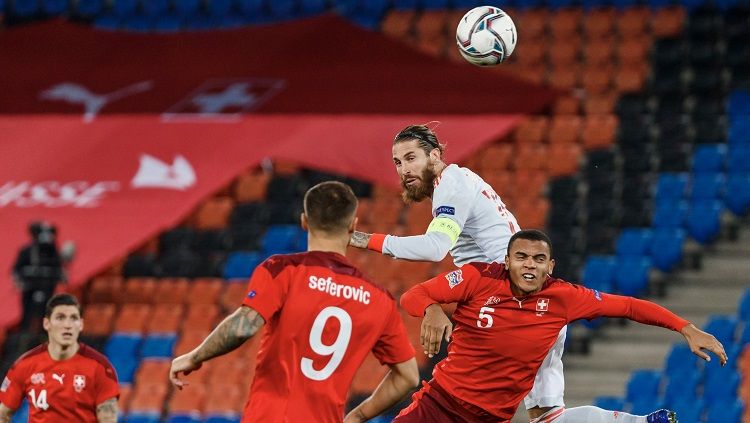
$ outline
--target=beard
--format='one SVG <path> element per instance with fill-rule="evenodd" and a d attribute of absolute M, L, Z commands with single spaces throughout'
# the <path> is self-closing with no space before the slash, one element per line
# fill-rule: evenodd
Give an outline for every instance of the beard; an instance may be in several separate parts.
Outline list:
<path fill-rule="evenodd" d="M 437 176 L 431 166 L 427 166 L 422 172 L 419 178 L 419 184 L 410 186 L 406 184 L 404 177 L 401 181 L 401 185 L 403 189 L 402 194 L 402 198 L 405 203 L 420 202 L 425 199 L 431 197 L 434 191 L 434 182 Z"/>

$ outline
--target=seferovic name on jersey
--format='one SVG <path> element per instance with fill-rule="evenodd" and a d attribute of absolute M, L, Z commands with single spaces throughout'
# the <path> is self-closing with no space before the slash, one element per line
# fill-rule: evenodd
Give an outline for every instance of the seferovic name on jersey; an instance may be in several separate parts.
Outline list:
<path fill-rule="evenodd" d="M 357 288 L 347 285 L 341 284 L 336 282 L 330 277 L 325 278 L 312 275 L 309 278 L 308 288 L 323 292 L 335 297 L 347 299 L 352 299 L 360 302 L 366 305 L 370 303 L 371 293 L 362 286 L 361 285 Z"/>

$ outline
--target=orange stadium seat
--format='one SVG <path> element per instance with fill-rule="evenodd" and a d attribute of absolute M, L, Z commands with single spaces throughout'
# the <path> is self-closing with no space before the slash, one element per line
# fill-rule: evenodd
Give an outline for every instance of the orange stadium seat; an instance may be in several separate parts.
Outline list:
<path fill-rule="evenodd" d="M 123 282 L 123 278 L 118 276 L 103 276 L 92 279 L 86 292 L 87 292 L 87 302 L 94 303 L 112 303 L 119 304 L 121 300 L 121 295 Z"/>
<path fill-rule="evenodd" d="M 581 102 L 578 96 L 570 94 L 563 95 L 558 97 L 553 106 L 553 110 L 552 111 L 554 115 L 577 115 L 580 111 L 580 104 Z"/>
<path fill-rule="evenodd" d="M 544 62 L 546 51 L 545 43 L 541 39 L 539 40 L 532 39 L 525 43 L 523 49 L 515 51 L 511 57 L 516 58 L 518 63 L 527 66 L 540 64 Z"/>
<path fill-rule="evenodd" d="M 144 332 L 152 310 L 152 306 L 147 304 L 124 304 L 121 309 L 115 321 L 115 324 L 113 329 L 115 332 L 142 333 Z"/>
<path fill-rule="evenodd" d="M 509 143 L 496 143 L 490 145 L 484 149 L 478 166 L 476 171 L 481 173 L 504 170 L 508 169 L 509 164 L 512 159 L 513 149 L 513 145 Z"/>
<path fill-rule="evenodd" d="M 190 284 L 187 279 L 181 278 L 162 278 L 157 281 L 154 296 L 154 303 L 161 304 L 183 304 L 187 295 Z"/>
<path fill-rule="evenodd" d="M 229 197 L 216 197 L 204 201 L 199 207 L 195 216 L 195 227 L 202 230 L 221 229 L 226 227 L 231 213 L 234 207 L 234 200 Z"/>
<path fill-rule="evenodd" d="M 552 36 L 557 39 L 562 39 L 567 38 L 579 32 L 581 22 L 583 15 L 582 9 L 578 8 L 564 8 L 557 11 L 549 16 L 548 21 L 549 30 Z"/>
<path fill-rule="evenodd" d="M 621 67 L 616 73 L 614 79 L 614 84 L 617 91 L 621 93 L 640 92 L 644 86 L 646 78 L 646 71 L 643 66 L 633 65 L 634 66 Z"/>
<path fill-rule="evenodd" d="M 159 304 L 154 306 L 151 316 L 147 325 L 147 333 L 174 333 L 178 332 L 183 320 L 184 306 L 180 304 Z"/>
<path fill-rule="evenodd" d="M 549 162 L 548 171 L 550 178 L 565 176 L 574 174 L 578 171 L 582 154 L 582 150 L 580 144 L 570 143 L 564 144 L 554 144 L 550 146 L 548 157 Z"/>
<path fill-rule="evenodd" d="M 549 13 L 546 9 L 527 9 L 517 14 L 517 29 L 519 34 L 519 38 L 525 40 L 538 39 L 544 36 L 546 30 L 547 20 Z"/>
<path fill-rule="evenodd" d="M 175 357 L 184 354 L 192 350 L 202 343 L 202 342 L 210 332 L 210 329 L 196 328 L 189 326 L 186 324 L 175 345 L 174 353 Z"/>
<path fill-rule="evenodd" d="M 237 282 L 227 283 L 220 299 L 220 303 L 224 310 L 230 313 L 240 306 L 247 292 L 247 283 L 243 281 L 241 282 Z"/>
<path fill-rule="evenodd" d="M 557 70 L 561 70 L 571 64 L 579 61 L 579 59 L 581 44 L 577 42 L 579 39 L 572 40 L 560 39 L 562 40 L 557 40 L 548 45 L 547 52 L 547 56 L 550 64 Z"/>
<path fill-rule="evenodd" d="M 191 383 L 187 389 L 174 389 L 168 404 L 169 413 L 201 413 L 204 408 L 206 396 L 206 389 L 204 385 L 197 383 Z"/>
<path fill-rule="evenodd" d="M 621 39 L 627 39 L 640 36 L 648 31 L 649 20 L 651 12 L 647 7 L 644 6 L 628 7 L 620 13 L 615 22 L 616 27 Z"/>
<path fill-rule="evenodd" d="M 591 40 L 587 42 L 584 48 L 584 55 L 588 67 L 597 66 L 610 65 L 613 61 L 615 49 L 615 44 L 612 39 L 600 38 L 601 39 Z"/>
<path fill-rule="evenodd" d="M 614 8 L 608 7 L 600 7 L 591 11 L 584 17 L 583 22 L 584 27 L 583 31 L 588 40 L 594 40 L 604 38 L 609 38 L 613 35 L 616 15 Z"/>
<path fill-rule="evenodd" d="M 168 385 L 166 381 L 162 382 L 156 383 L 148 383 L 138 384 L 134 386 L 134 391 L 131 398 L 130 405 L 130 412 L 141 411 L 153 411 L 161 413 L 167 396 L 168 389 Z"/>
<path fill-rule="evenodd" d="M 112 303 L 90 303 L 85 307 L 83 315 L 85 323 L 85 334 L 93 336 L 106 336 L 111 333 L 115 315 L 116 313 L 116 306 Z"/>
<path fill-rule="evenodd" d="M 273 174 L 281 176 L 295 175 L 300 173 L 301 167 L 298 163 L 279 159 L 275 159 L 273 162 Z"/>
<path fill-rule="evenodd" d="M 613 145 L 618 125 L 617 117 L 613 115 L 589 115 L 585 121 L 582 136 L 582 144 L 586 149 L 606 148 Z"/>
<path fill-rule="evenodd" d="M 241 413 L 246 398 L 242 395 L 243 391 L 238 386 L 229 384 L 220 384 L 216 385 L 211 385 L 207 391 L 204 409 L 205 413 Z"/>
<path fill-rule="evenodd" d="M 654 14 L 651 21 L 651 26 L 653 29 L 653 35 L 660 38 L 665 38 L 679 36 L 682 32 L 686 15 L 685 9 L 679 6 L 674 6 L 658 9 Z"/>
<path fill-rule="evenodd" d="M 138 303 L 149 304 L 153 302 L 156 288 L 156 280 L 153 278 L 129 278 L 125 283 L 122 302 L 125 303 Z"/>
<path fill-rule="evenodd" d="M 381 365 L 375 357 L 370 353 L 361 364 L 352 381 L 350 388 L 350 392 L 355 395 L 368 395 L 374 391 L 386 373 L 388 369 L 386 366 Z"/>
<path fill-rule="evenodd" d="M 517 199 L 512 207 L 513 213 L 522 228 L 544 228 L 546 224 L 547 213 L 549 209 L 549 202 L 546 198 L 540 197 L 532 198 Z"/>
<path fill-rule="evenodd" d="M 254 377 L 256 354 L 241 356 L 236 351 L 222 357 L 214 362 L 214 366 L 206 374 L 206 384 L 210 387 L 228 384 L 238 386 L 244 386 Z"/>
<path fill-rule="evenodd" d="M 446 33 L 446 22 L 448 14 L 447 10 L 424 10 L 416 17 L 415 26 L 416 34 L 418 39 L 427 39 L 442 38 Z"/>
<path fill-rule="evenodd" d="M 588 67 L 584 72 L 581 79 L 582 85 L 588 95 L 602 94 L 610 90 L 612 86 L 612 76 L 613 70 L 611 66 L 598 66 L 594 67 Z"/>
<path fill-rule="evenodd" d="M 582 124 L 582 119 L 578 116 L 554 116 L 550 125 L 549 138 L 549 144 L 560 144 L 577 143 L 580 139 Z"/>
<path fill-rule="evenodd" d="M 271 176 L 269 172 L 257 171 L 253 172 L 249 171 L 240 175 L 235 182 L 233 189 L 233 197 L 238 202 L 243 202 L 262 201 L 266 196 L 268 181 L 269 183 Z"/>
<path fill-rule="evenodd" d="M 119 387 L 120 394 L 118 400 L 118 409 L 120 414 L 126 414 L 129 410 L 129 405 L 132 395 L 132 388 L 131 384 L 120 384 Z"/>
<path fill-rule="evenodd" d="M 549 124 L 549 119 L 545 116 L 534 116 L 523 121 L 516 129 L 514 133 L 514 139 L 515 143 L 532 144 L 542 143 L 546 141 Z"/>
<path fill-rule="evenodd" d="M 646 63 L 649 50 L 651 47 L 651 37 L 647 35 L 643 35 L 638 37 L 630 37 L 617 44 L 616 49 L 616 53 L 617 59 L 621 66 L 626 66 L 630 64 L 642 64 Z"/>
<path fill-rule="evenodd" d="M 190 284 L 186 299 L 186 302 L 192 304 L 213 304 L 217 303 L 223 288 L 223 282 L 221 279 L 211 278 L 203 278 L 199 279 L 196 279 Z"/>
<path fill-rule="evenodd" d="M 431 38 L 429 37 L 420 38 L 415 44 L 418 49 L 428 55 L 435 57 L 442 57 L 444 54 L 448 43 L 447 37 L 442 33 Z"/>
<path fill-rule="evenodd" d="M 151 384 L 159 384 L 168 383 L 169 371 L 171 365 L 171 361 L 166 359 L 144 359 L 141 362 L 136 372 L 134 381 L 136 386 Z"/>
<path fill-rule="evenodd" d="M 506 170 L 501 171 L 485 172 L 481 176 L 496 192 L 499 195 L 503 198 L 514 196 L 515 192 L 513 182 L 514 184 L 514 175 L 512 171 Z"/>
<path fill-rule="evenodd" d="M 210 330 L 214 328 L 221 313 L 217 303 L 206 303 L 204 304 L 189 304 L 187 308 L 187 313 L 184 322 L 183 328 L 185 329 L 189 328 L 193 330 L 199 329 L 204 330 Z"/>
<path fill-rule="evenodd" d="M 586 114 L 612 114 L 618 97 L 614 91 L 590 96 L 584 101 L 584 110 Z"/>
<path fill-rule="evenodd" d="M 413 28 L 413 24 L 415 16 L 414 11 L 401 11 L 395 10 L 388 13 L 381 22 L 381 31 L 387 35 L 399 39 L 403 39 L 411 35 Z"/>
<path fill-rule="evenodd" d="M 515 171 L 514 176 L 514 183 L 516 190 L 514 198 L 517 200 L 523 197 L 540 197 L 548 181 L 546 173 L 535 170 L 521 169 Z"/>
<path fill-rule="evenodd" d="M 544 83 L 547 73 L 547 72 L 544 66 L 540 64 L 535 64 L 537 65 L 520 66 L 517 71 L 515 75 L 519 78 L 528 82 L 534 83 L 539 85 Z"/>
<path fill-rule="evenodd" d="M 547 155 L 548 151 L 547 150 L 548 148 L 546 144 L 535 144 L 517 143 L 513 163 L 515 169 L 522 169 L 539 170 L 543 171 L 547 169 L 549 159 Z"/>
<path fill-rule="evenodd" d="M 571 91 L 579 85 L 580 74 L 581 72 L 580 66 L 572 64 L 567 65 L 562 65 L 551 68 L 547 76 L 547 83 L 557 89 Z"/>

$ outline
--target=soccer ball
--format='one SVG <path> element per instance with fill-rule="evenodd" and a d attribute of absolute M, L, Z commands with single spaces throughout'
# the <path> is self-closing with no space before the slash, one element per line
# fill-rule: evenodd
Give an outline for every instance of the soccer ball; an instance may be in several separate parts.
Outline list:
<path fill-rule="evenodd" d="M 513 53 L 517 40 L 517 34 L 515 24 L 509 15 L 499 8 L 490 6 L 479 6 L 466 13 L 459 22 L 456 33 L 456 41 L 461 55 L 469 62 L 478 66 L 493 66 L 502 62 Z"/>

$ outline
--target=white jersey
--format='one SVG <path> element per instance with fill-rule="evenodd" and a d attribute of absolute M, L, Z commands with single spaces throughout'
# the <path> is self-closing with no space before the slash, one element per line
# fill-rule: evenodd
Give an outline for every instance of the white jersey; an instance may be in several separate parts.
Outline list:
<path fill-rule="evenodd" d="M 401 237 L 387 235 L 383 245 L 383 253 L 399 259 L 440 261 L 449 250 L 457 267 L 469 262 L 503 262 L 510 237 L 520 228 L 515 218 L 492 188 L 480 176 L 468 169 L 452 164 L 445 168 L 435 182 L 435 187 L 432 199 L 432 213 L 434 218 L 425 235 Z"/>

